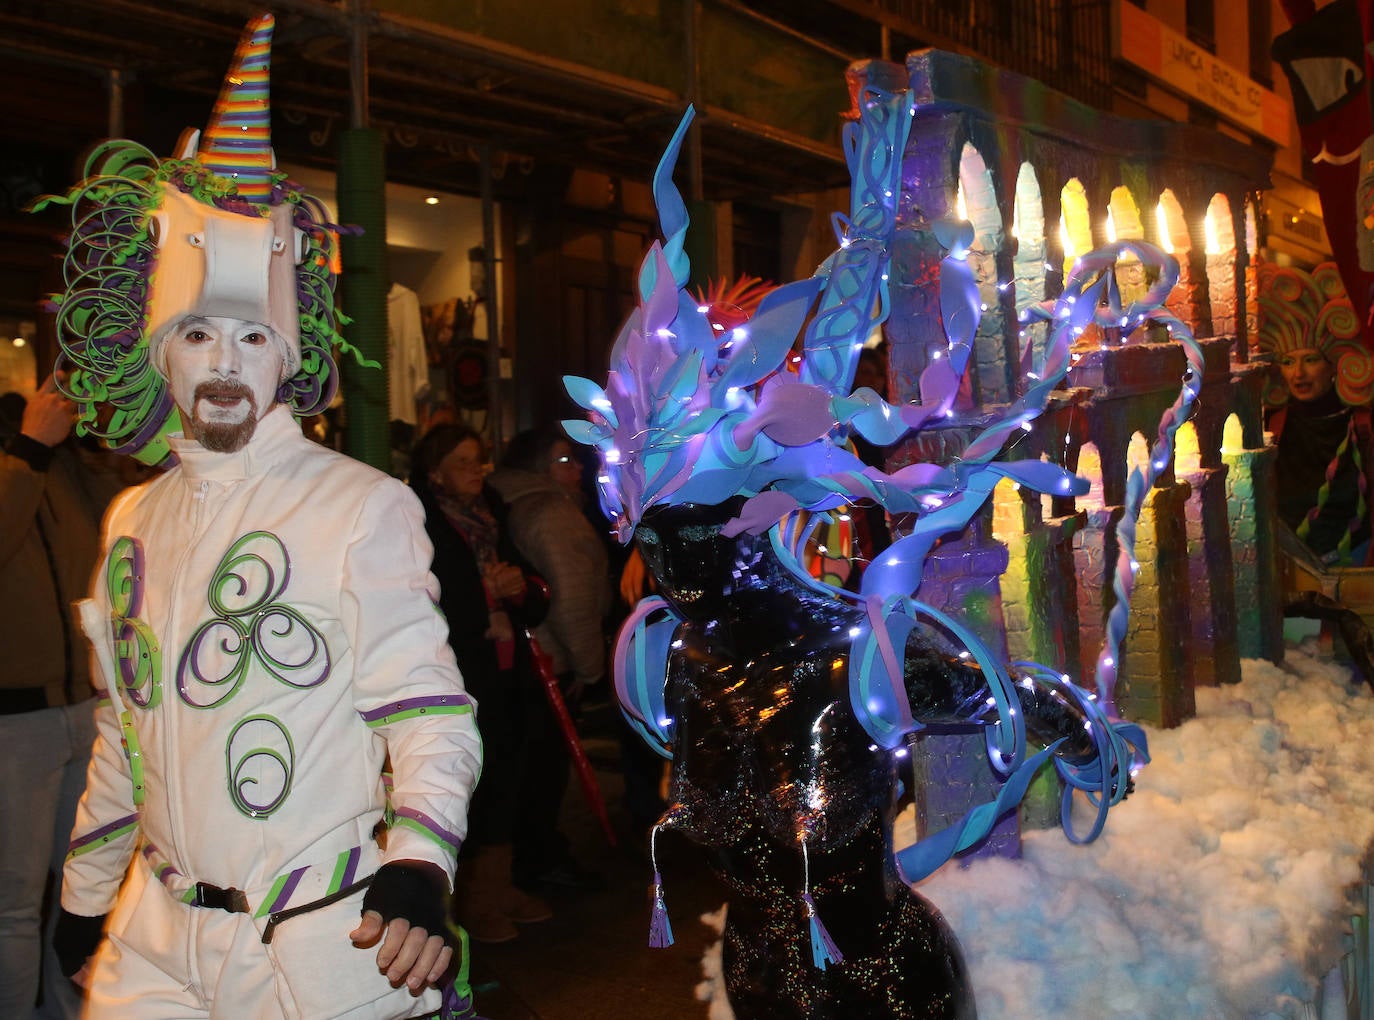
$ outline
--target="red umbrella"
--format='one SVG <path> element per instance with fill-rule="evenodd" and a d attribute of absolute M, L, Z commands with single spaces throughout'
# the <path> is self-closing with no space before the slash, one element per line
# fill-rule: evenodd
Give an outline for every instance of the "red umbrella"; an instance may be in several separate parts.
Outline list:
<path fill-rule="evenodd" d="M 527 628 L 525 632 L 545 692 L 558 723 L 577 773 L 586 801 L 596 816 L 611 846 L 617 846 L 617 840 L 611 825 L 606 806 L 591 764 L 582 745 L 573 720 L 562 695 L 559 683 L 552 666 L 552 660 Z"/>

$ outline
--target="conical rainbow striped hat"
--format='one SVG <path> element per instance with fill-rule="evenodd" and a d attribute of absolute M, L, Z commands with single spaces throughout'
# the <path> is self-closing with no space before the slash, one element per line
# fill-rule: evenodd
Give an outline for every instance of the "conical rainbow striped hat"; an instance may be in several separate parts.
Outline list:
<path fill-rule="evenodd" d="M 67 194 L 44 199 L 71 208 L 73 228 L 64 265 L 65 292 L 58 297 L 59 369 L 66 375 L 65 392 L 79 406 L 78 433 L 96 436 L 108 447 L 152 464 L 168 463 L 172 455 L 167 436 L 181 424 L 159 364 L 162 343 L 175 323 L 189 315 L 231 317 L 264 324 L 284 343 L 286 372 L 276 398 L 302 417 L 317 413 L 330 403 L 339 380 L 333 348 L 357 354 L 338 332 L 332 270 L 338 227 L 326 220 L 326 208 L 276 168 L 270 143 L 269 64 L 274 18 L 266 13 L 251 20 L 242 34 L 205 132 L 185 134 L 173 157 L 163 160 L 131 140 L 110 140 L 92 150 L 84 179 Z"/>
<path fill-rule="evenodd" d="M 273 162 L 270 139 L 269 75 L 271 40 L 275 19 L 269 12 L 251 20 L 244 31 L 207 126 L 200 138 L 197 158 L 207 169 L 236 183 L 238 197 L 253 203 L 265 203 L 270 193 Z"/>

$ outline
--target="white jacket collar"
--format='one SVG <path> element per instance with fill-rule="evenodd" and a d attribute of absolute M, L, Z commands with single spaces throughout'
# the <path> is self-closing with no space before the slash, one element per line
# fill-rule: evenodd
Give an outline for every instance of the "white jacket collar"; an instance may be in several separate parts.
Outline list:
<path fill-rule="evenodd" d="M 261 472 L 277 461 L 297 443 L 305 441 L 298 422 L 284 405 L 278 404 L 259 421 L 251 439 L 242 449 L 231 453 L 223 453 L 206 450 L 199 442 L 180 433 L 173 433 L 168 437 L 170 446 L 178 458 L 185 479 L 190 483 L 205 480 L 224 482 L 240 480 Z"/>

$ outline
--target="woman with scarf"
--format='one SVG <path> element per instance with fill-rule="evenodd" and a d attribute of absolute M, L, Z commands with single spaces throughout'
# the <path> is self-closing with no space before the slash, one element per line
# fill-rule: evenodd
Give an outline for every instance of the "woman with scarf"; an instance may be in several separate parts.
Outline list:
<path fill-rule="evenodd" d="M 474 940 L 491 944 L 517 938 L 516 924 L 548 920 L 553 913 L 543 900 L 519 890 L 512 882 L 512 846 L 525 794 L 543 779 L 530 766 L 529 741 L 540 731 L 547 704 L 535 674 L 525 628 L 538 624 L 548 609 L 543 586 L 517 552 L 505 528 L 507 506 L 485 482 L 487 459 L 481 435 L 464 424 L 439 424 L 419 442 L 413 457 L 411 483 L 425 507 L 427 531 L 434 546 L 433 572 L 441 585 L 440 607 L 449 621 L 449 639 L 469 693 L 476 697 L 484 754 L 483 772 L 470 807 L 468 837 L 460 855 L 455 914 Z"/>
<path fill-rule="evenodd" d="M 1266 272 L 1267 289 L 1260 300 L 1259 342 L 1277 366 L 1282 385 L 1271 384 L 1265 400 L 1272 406 L 1265 421 L 1277 444 L 1277 502 L 1279 517 L 1325 565 L 1365 565 L 1368 557 L 1371 532 L 1368 509 L 1369 473 L 1373 468 L 1369 402 L 1374 390 L 1374 361 L 1359 339 L 1360 325 L 1344 292 L 1333 264 L 1323 264 L 1309 274 L 1289 267 Z"/>

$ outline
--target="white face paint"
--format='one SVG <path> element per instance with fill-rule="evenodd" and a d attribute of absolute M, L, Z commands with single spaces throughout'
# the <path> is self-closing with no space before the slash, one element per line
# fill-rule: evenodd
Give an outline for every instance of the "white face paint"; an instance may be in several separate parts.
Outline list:
<path fill-rule="evenodd" d="M 188 317 L 175 327 L 164 341 L 163 361 L 173 397 L 191 434 L 203 445 L 218 452 L 231 452 L 241 448 L 251 439 L 258 420 L 275 406 L 277 390 L 282 380 L 284 361 L 283 344 L 262 324 L 221 317 Z"/>

